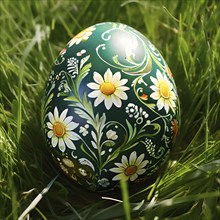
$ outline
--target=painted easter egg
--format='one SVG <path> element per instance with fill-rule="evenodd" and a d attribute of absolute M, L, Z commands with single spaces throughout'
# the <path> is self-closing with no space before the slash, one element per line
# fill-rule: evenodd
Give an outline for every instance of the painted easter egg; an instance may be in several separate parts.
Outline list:
<path fill-rule="evenodd" d="M 46 141 L 56 162 L 67 175 L 77 183 L 87 189 L 98 191 L 108 190 L 118 186 L 121 179 L 127 180 L 130 186 L 135 186 L 138 182 L 143 181 L 160 169 L 169 154 L 175 140 L 179 124 L 179 104 L 177 92 L 173 76 L 166 62 L 152 43 L 141 33 L 125 24 L 107 22 L 97 24 L 87 28 L 72 38 L 59 55 L 55 62 L 46 85 L 43 112 L 43 122 Z"/>

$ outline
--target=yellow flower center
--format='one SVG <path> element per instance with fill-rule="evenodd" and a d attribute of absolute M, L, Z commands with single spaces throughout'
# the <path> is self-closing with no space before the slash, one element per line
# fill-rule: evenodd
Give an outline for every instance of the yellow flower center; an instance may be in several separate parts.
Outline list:
<path fill-rule="evenodd" d="M 125 169 L 125 172 L 124 172 L 126 176 L 130 176 L 136 173 L 137 169 L 137 166 L 133 165 L 129 166 Z"/>
<path fill-rule="evenodd" d="M 76 35 L 77 38 L 81 38 L 86 34 L 87 30 L 84 30 L 82 31 Z"/>
<path fill-rule="evenodd" d="M 108 82 L 104 82 L 100 87 L 101 92 L 106 95 L 110 95 L 114 93 L 116 89 L 114 85 L 112 83 Z"/>
<path fill-rule="evenodd" d="M 54 134 L 58 137 L 63 137 L 65 133 L 65 128 L 63 124 L 59 122 L 55 122 L 53 125 L 53 130 Z"/>
<path fill-rule="evenodd" d="M 160 93 L 162 97 L 166 99 L 170 97 L 170 89 L 167 83 L 162 83 L 160 86 Z"/>

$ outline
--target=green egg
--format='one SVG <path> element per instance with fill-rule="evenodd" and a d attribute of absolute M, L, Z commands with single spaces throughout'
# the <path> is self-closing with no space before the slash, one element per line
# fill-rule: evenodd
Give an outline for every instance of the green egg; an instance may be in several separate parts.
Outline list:
<path fill-rule="evenodd" d="M 161 168 L 161 166 L 167 158 L 175 141 L 179 125 L 179 101 L 173 76 L 170 69 L 161 55 L 156 48 L 146 37 L 136 30 L 124 24 L 119 23 L 105 22 L 87 28 L 72 38 L 59 55 L 55 62 L 46 84 L 43 111 L 43 125 L 48 148 L 61 169 L 76 183 L 87 189 L 94 191 L 110 190 L 118 186 L 121 179 L 126 179 L 131 187 L 148 178 Z"/>

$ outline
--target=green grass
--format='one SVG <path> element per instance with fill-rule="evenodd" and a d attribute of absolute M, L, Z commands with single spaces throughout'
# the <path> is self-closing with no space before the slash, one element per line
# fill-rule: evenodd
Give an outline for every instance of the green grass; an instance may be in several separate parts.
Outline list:
<path fill-rule="evenodd" d="M 128 24 L 140 31 L 151 40 L 161 52 L 173 72 L 181 102 L 181 125 L 180 134 L 174 147 L 165 172 L 158 177 L 155 182 L 149 183 L 145 188 L 139 189 L 134 193 L 130 192 L 130 197 L 125 183 L 121 182 L 121 189 L 112 193 L 92 193 L 79 188 L 62 175 L 56 179 L 49 191 L 29 214 L 30 219 L 60 219 L 64 220 L 75 219 L 136 219 L 199 220 L 219 219 L 220 213 L 220 81 L 220 1 L 191 0 L 180 1 L 174 0 L 161 1 L 89 0 L 62 1 L 57 0 L 39 1 L 22 1 L 2 0 L 0 4 L 0 22 L 1 26 L 0 41 L 0 219 L 17 219 L 36 197 L 59 172 L 51 158 L 43 137 L 41 122 L 41 108 L 44 86 L 52 65 L 59 52 L 73 35 L 77 34 L 82 29 L 99 22 L 106 21 L 116 21 Z"/>

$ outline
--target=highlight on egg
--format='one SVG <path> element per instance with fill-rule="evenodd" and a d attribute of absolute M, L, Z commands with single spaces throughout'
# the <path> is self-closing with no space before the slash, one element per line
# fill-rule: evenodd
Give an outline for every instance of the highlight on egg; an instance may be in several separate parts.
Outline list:
<path fill-rule="evenodd" d="M 179 101 L 173 76 L 170 69 L 161 55 L 153 44 L 143 35 L 131 27 L 120 23 L 107 22 L 94 25 L 85 29 L 71 39 L 60 53 L 55 62 L 46 84 L 43 112 L 43 124 L 47 145 L 50 149 L 53 157 L 63 172 L 77 183 L 87 189 L 95 191 L 100 191 L 112 189 L 117 186 L 121 179 L 127 180 L 130 186 L 135 186 L 140 182 L 144 181 L 161 168 L 168 156 L 175 140 L 179 125 Z"/>

